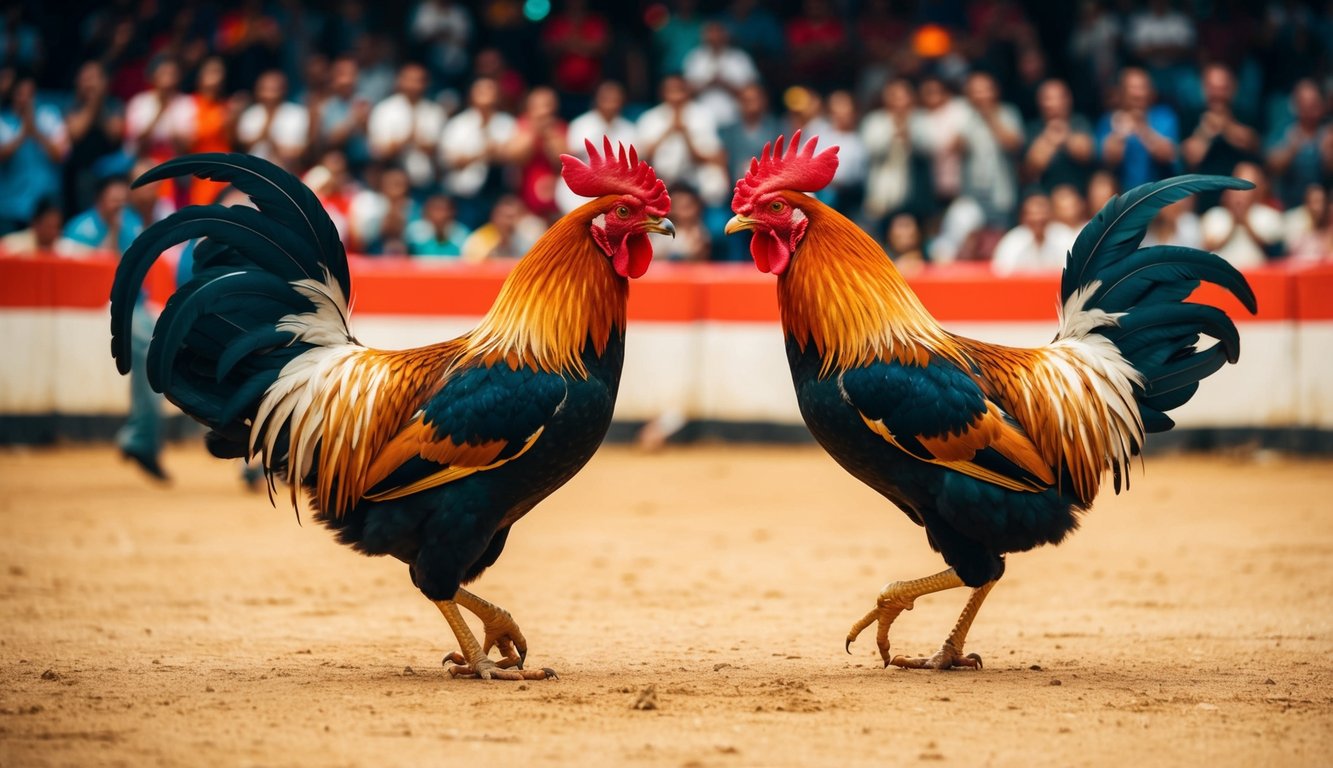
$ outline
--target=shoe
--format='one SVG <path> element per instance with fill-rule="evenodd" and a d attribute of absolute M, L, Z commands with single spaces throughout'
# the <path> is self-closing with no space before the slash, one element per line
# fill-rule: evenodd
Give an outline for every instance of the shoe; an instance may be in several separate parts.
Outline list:
<path fill-rule="evenodd" d="M 170 482 L 170 478 L 161 466 L 157 456 L 144 454 L 122 447 L 120 450 L 122 457 L 135 463 L 146 473 L 159 482 L 164 483 Z"/>

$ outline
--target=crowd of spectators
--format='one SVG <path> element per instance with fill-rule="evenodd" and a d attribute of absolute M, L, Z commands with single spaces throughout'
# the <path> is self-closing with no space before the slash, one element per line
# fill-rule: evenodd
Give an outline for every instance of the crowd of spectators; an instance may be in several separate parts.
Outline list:
<path fill-rule="evenodd" d="M 998 273 L 1058 268 L 1079 230 L 1110 196 L 1131 186 L 1185 172 L 1236 174 L 1257 186 L 1176 204 L 1155 222 L 1148 241 L 1211 248 L 1242 268 L 1277 258 L 1324 259 L 1333 247 L 1331 94 L 1333 23 L 1323 4 L 1296 0 L 1259 4 L 1233 0 L 1088 0 L 1060 9 L 1012 0 L 848 0 L 620 2 L 508 0 L 320 3 L 119 0 L 90 4 L 76 20 L 34 2 L 9 4 L 0 23 L 0 248 L 9 252 L 121 250 L 137 231 L 181 206 L 216 201 L 226 192 L 211 181 L 165 182 L 131 193 L 125 180 L 161 161 L 188 152 L 245 151 L 298 173 L 320 197 L 352 253 L 471 260 L 520 257 L 550 221 L 581 203 L 559 179 L 561 153 L 585 155 L 584 140 L 631 142 L 670 186 L 678 238 L 658 244 L 659 257 L 683 260 L 747 259 L 745 242 L 721 237 L 733 184 L 768 140 L 798 128 L 841 152 L 839 173 L 819 197 L 854 219 L 903 265 L 988 260 Z"/>

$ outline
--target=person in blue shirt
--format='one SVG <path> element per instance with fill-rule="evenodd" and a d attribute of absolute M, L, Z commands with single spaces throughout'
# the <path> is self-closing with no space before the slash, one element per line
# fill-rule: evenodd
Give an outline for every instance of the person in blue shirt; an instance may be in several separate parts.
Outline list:
<path fill-rule="evenodd" d="M 422 208 L 421 217 L 410 222 L 407 226 L 405 236 L 409 254 L 415 257 L 428 257 L 456 259 L 461 256 L 463 244 L 472 231 L 456 219 L 456 207 L 452 199 L 442 194 L 427 198 Z"/>
<path fill-rule="evenodd" d="M 61 165 L 70 147 L 61 110 L 53 106 L 38 103 L 34 79 L 25 76 L 17 79 L 13 84 L 8 106 L 0 112 L 0 235 L 22 228 L 32 219 L 40 201 L 59 198 Z"/>
<path fill-rule="evenodd" d="M 133 461 L 153 478 L 165 482 L 168 478 L 160 463 L 162 437 L 161 396 L 153 391 L 147 379 L 147 356 L 155 321 L 141 294 L 133 314 L 131 327 L 133 368 L 131 374 L 131 402 L 127 422 L 117 435 L 117 444 L 122 455 Z M 63 231 L 66 238 L 98 251 L 122 256 L 143 229 L 143 223 L 138 214 L 128 206 L 129 184 L 124 177 L 109 177 L 99 182 L 94 207 L 71 218 Z"/>
<path fill-rule="evenodd" d="M 1177 116 L 1169 106 L 1154 103 L 1156 94 L 1148 73 L 1142 69 L 1132 67 L 1122 70 L 1119 89 L 1120 99 L 1119 108 L 1102 117 L 1097 128 L 1097 139 L 1102 163 L 1117 172 L 1121 189 L 1127 189 L 1179 173 L 1179 128 Z"/>

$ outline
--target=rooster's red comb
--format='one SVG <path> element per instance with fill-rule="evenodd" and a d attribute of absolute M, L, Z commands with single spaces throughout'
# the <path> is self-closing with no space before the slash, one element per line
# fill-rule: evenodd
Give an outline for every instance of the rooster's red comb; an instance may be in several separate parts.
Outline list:
<path fill-rule="evenodd" d="M 651 215 L 664 216 L 670 212 L 670 200 L 665 185 L 646 162 L 640 160 L 634 147 L 627 149 L 620 143 L 618 154 L 608 137 L 604 137 L 604 150 L 600 156 L 592 141 L 584 139 L 590 160 L 586 163 L 570 154 L 562 155 L 562 175 L 571 190 L 576 194 L 587 197 L 621 194 L 632 195 L 642 200 L 646 211 Z"/>
<path fill-rule="evenodd" d="M 739 213 L 752 205 L 757 198 L 778 190 L 791 190 L 803 192 L 814 192 L 823 188 L 832 180 L 838 165 L 837 146 L 815 154 L 818 136 L 801 146 L 801 132 L 798 128 L 793 135 L 790 145 L 784 154 L 784 136 L 779 136 L 774 143 L 766 144 L 759 158 L 752 158 L 749 171 L 737 182 L 732 203 L 733 211 Z"/>

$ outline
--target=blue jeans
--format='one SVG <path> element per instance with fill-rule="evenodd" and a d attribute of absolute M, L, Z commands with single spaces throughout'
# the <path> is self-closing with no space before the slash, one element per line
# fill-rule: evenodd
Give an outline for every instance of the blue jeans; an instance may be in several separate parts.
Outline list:
<path fill-rule="evenodd" d="M 131 329 L 131 352 L 132 370 L 130 375 L 131 399 L 128 419 L 117 435 L 117 444 L 122 450 L 139 456 L 156 457 L 160 452 L 162 440 L 162 417 L 160 413 L 160 404 L 163 398 L 152 390 L 146 372 L 148 352 L 156 319 L 140 301 L 134 308 Z"/>

